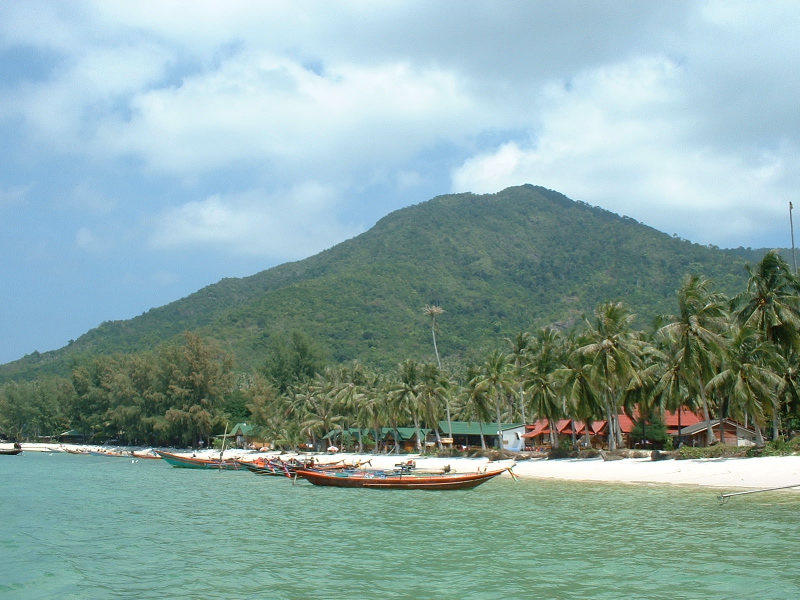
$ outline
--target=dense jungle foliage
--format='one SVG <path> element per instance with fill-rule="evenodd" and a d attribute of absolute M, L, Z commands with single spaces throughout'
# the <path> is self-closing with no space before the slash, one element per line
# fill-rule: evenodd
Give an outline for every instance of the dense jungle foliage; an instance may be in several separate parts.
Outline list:
<path fill-rule="evenodd" d="M 479 362 L 502 338 L 550 325 L 566 332 L 603 301 L 624 302 L 637 317 L 636 326 L 644 329 L 653 316 L 676 311 L 675 293 L 685 273 L 704 273 L 725 293 L 732 294 L 746 284 L 745 262 L 760 260 L 750 248 L 730 251 L 694 244 L 546 189 L 527 185 L 488 195 L 450 194 L 390 214 L 365 233 L 307 259 L 282 265 L 243 279 L 225 279 L 182 299 L 129 320 L 104 323 L 60 350 L 31 354 L 0 367 L 0 382 L 31 380 L 47 375 L 69 376 L 75 366 L 93 361 L 95 357 L 152 351 L 161 343 L 178 341 L 187 330 L 216 343 L 233 358 L 235 372 L 249 372 L 261 366 L 276 341 L 299 331 L 313 340 L 318 353 L 334 365 L 356 360 L 367 367 L 385 371 L 405 359 L 429 360 L 434 358 L 421 306 L 436 305 L 446 309 L 447 326 L 439 334 L 445 362 Z"/>
<path fill-rule="evenodd" d="M 539 419 L 607 420 L 610 425 L 608 447 L 613 450 L 622 443 L 617 414 L 640 415 L 655 434 L 663 411 L 683 407 L 703 414 L 705 418 L 733 418 L 754 428 L 759 446 L 765 446 L 765 435 L 781 441 L 800 427 L 798 389 L 800 345 L 800 280 L 778 253 L 771 250 L 758 264 L 747 267 L 747 281 L 732 297 L 722 293 L 708 278 L 694 274 L 685 275 L 674 297 L 675 310 L 647 320 L 653 326 L 638 328 L 639 321 L 624 303 L 605 300 L 575 326 L 563 330 L 549 326 L 500 338 L 477 361 L 433 361 L 407 356 L 392 368 L 368 367 L 357 361 L 335 362 L 325 358 L 321 342 L 299 331 L 273 337 L 258 368 L 235 372 L 232 356 L 213 340 L 206 341 L 198 333 L 185 333 L 181 341 L 163 342 L 155 351 L 99 356 L 73 367 L 70 378 L 49 376 L 28 382 L 9 382 L 0 388 L 0 429 L 19 441 L 75 428 L 93 441 L 114 440 L 122 444 L 195 445 L 223 432 L 231 422 L 245 421 L 258 426 L 261 440 L 286 449 L 309 443 L 319 448 L 325 435 L 334 432 L 338 444 L 360 447 L 374 445 L 382 428 L 410 427 L 419 432 L 449 418 L 475 422 L 532 422 Z M 430 348 L 444 347 L 442 334 L 450 328 L 449 312 L 433 304 L 416 309 L 425 319 L 420 326 Z M 709 429 L 707 443 L 715 442 L 714 429 Z M 644 437 L 646 428 L 641 418 L 637 427 Z"/>

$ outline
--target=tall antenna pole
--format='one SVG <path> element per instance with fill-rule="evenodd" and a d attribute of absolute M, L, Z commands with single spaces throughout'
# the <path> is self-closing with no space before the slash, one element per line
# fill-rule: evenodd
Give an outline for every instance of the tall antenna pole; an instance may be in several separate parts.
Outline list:
<path fill-rule="evenodd" d="M 792 212 L 793 206 L 791 200 L 789 203 L 790 229 L 791 233 L 792 253 L 793 263 L 795 274 L 797 274 L 797 265 L 795 253 L 795 249 L 793 227 Z"/>

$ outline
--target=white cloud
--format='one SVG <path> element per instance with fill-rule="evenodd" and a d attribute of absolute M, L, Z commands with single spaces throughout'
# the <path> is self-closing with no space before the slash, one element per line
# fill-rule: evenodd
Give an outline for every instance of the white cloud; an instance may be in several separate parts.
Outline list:
<path fill-rule="evenodd" d="M 764 232 L 775 225 L 764 221 L 781 218 L 788 198 L 785 188 L 786 162 L 800 159 L 795 147 L 785 146 L 779 152 L 765 151 L 756 156 L 723 150 L 698 138 L 695 120 L 704 116 L 687 109 L 687 92 L 683 68 L 662 56 L 589 71 L 573 79 L 569 87 L 551 85 L 543 91 L 537 108 L 541 124 L 529 143 L 509 142 L 467 160 L 452 173 L 455 191 L 488 192 L 523 183 L 539 184 L 636 219 L 670 233 L 674 231 L 695 242 L 729 245 Z"/>
<path fill-rule="evenodd" d="M 323 77 L 292 60 L 268 55 L 241 54 L 227 60 L 214 70 L 185 78 L 180 86 L 146 90 L 131 99 L 132 118 L 108 122 L 99 134 L 100 146 L 113 152 L 141 157 L 156 171 L 189 175 L 238 163 L 263 165 L 274 177 L 295 179 L 300 173 L 327 175 L 398 163 L 441 138 L 464 137 L 491 123 L 491 110 L 476 104 L 451 73 L 435 69 L 417 69 L 402 63 L 368 67 L 352 65 L 331 66 Z"/>
<path fill-rule="evenodd" d="M 287 260 L 300 258 L 320 251 L 346 238 L 361 233 L 356 229 L 338 224 L 334 212 L 336 197 L 332 190 L 313 183 L 305 183 L 285 192 L 269 194 L 258 190 L 231 196 L 214 195 L 200 201 L 188 202 L 161 215 L 155 224 L 150 244 L 153 248 L 163 250 L 201 246 L 217 247 L 233 254 L 272 257 Z"/>

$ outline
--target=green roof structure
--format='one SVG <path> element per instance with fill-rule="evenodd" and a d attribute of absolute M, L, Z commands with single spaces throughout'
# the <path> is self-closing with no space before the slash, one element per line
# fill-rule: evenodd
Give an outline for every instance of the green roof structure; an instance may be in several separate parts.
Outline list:
<path fill-rule="evenodd" d="M 483 423 L 473 422 L 451 421 L 450 426 L 453 435 L 474 435 L 479 436 L 482 430 L 483 435 L 487 436 L 497 435 L 497 423 Z M 521 423 L 501 423 L 501 430 L 504 431 L 525 426 Z M 447 421 L 439 421 L 438 425 L 440 432 L 447 434 L 449 431 Z"/>

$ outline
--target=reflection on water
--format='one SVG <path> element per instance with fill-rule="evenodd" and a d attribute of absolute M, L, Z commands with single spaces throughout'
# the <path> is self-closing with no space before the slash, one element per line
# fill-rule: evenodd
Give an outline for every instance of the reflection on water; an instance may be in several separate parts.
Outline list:
<path fill-rule="evenodd" d="M 0 598 L 28 599 L 159 598 L 235 599 L 240 598 L 488 598 L 517 597 L 567 599 L 758 597 L 763 598 L 800 598 L 796 536 L 800 523 L 800 494 L 778 493 L 740 497 L 721 507 L 715 490 L 499 479 L 472 490 L 440 492 L 320 488 L 282 478 L 257 477 L 247 472 L 174 469 L 162 462 L 72 455 L 25 454 L 0 460 L 2 522 L 0 526 Z"/>

